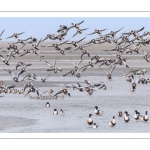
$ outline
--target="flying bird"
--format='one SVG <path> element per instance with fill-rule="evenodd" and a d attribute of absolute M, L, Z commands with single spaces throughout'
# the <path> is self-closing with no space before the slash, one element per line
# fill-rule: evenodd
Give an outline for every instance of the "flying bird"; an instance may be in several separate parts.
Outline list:
<path fill-rule="evenodd" d="M 24 33 L 26 32 L 22 32 L 20 33 L 15 33 L 9 37 L 6 38 L 6 39 L 15 37 L 16 38 L 20 37 L 18 36 Z"/>

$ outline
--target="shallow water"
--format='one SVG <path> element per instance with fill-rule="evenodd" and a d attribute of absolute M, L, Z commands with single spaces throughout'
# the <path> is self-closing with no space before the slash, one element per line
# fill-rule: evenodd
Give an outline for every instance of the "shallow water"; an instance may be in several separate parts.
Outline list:
<path fill-rule="evenodd" d="M 35 81 L 33 81 L 34 86 L 38 88 L 40 94 L 50 89 L 53 89 L 55 93 L 59 91 L 66 82 L 69 85 L 77 85 L 77 82 L 84 86 L 86 85 L 84 80 L 88 80 L 95 83 L 100 82 L 104 82 L 108 86 L 106 90 L 101 89 L 97 90 L 90 96 L 85 92 L 80 92 L 77 90 L 70 90 L 71 97 L 65 95 L 64 99 L 60 98 L 53 100 L 41 100 L 31 99 L 23 95 L 15 94 L 0 94 L 5 96 L 0 98 L 0 132 L 3 133 L 75 133 L 107 133 L 145 133 L 150 132 L 150 122 L 135 121 L 133 117 L 134 115 L 134 111 L 137 110 L 144 116 L 146 111 L 150 112 L 150 99 L 149 101 L 150 84 L 144 85 L 138 84 L 135 93 L 130 92 L 131 87 L 131 83 L 128 83 L 125 78 L 122 77 L 124 73 L 129 71 L 131 69 L 147 69 L 146 77 L 149 77 L 150 73 L 150 69 L 149 64 L 143 58 L 143 51 L 138 55 L 130 55 L 124 54 L 125 58 L 131 57 L 126 61 L 130 68 L 129 69 L 124 66 L 117 65 L 112 75 L 113 77 L 112 81 L 108 81 L 105 73 L 99 67 L 99 63 L 92 68 L 88 67 L 85 72 L 82 73 L 82 77 L 79 79 L 70 75 L 63 77 L 61 76 L 72 69 L 73 65 L 70 60 L 71 57 L 77 64 L 80 60 L 80 52 L 78 51 L 74 53 L 63 55 L 52 49 L 45 49 L 40 52 L 45 58 L 52 65 L 54 61 L 59 56 L 56 65 L 64 70 L 56 74 L 51 73 L 46 83 L 42 83 L 39 78 Z M 24 57 L 18 57 L 15 59 L 10 59 L 10 66 L 5 66 L 1 60 L 0 63 L 0 81 L 9 74 L 2 69 L 8 69 L 15 70 L 14 72 L 19 72 L 20 68 L 16 71 L 15 68 L 17 62 L 22 61 L 26 63 L 32 63 L 32 66 L 27 67 L 27 72 L 34 73 L 40 77 L 46 77 L 48 66 L 43 59 L 40 63 L 39 58 L 40 57 L 33 54 L 29 54 Z M 105 58 L 109 58 L 116 59 L 116 57 L 109 55 L 102 50 L 112 48 L 113 45 L 105 44 L 103 45 L 94 45 L 88 49 L 92 55 L 99 55 Z M 16 83 L 12 80 L 12 76 L 8 76 L 5 80 L 6 85 L 15 85 L 15 88 L 21 90 L 25 84 L 32 81 L 27 81 Z M 124 122 L 122 117 L 117 116 L 118 111 L 128 111 L 131 116 L 130 122 L 126 123 Z M 93 113 L 92 119 L 99 126 L 96 130 L 88 126 L 87 121 L 90 113 Z M 94 114 L 95 106 L 96 106 L 105 113 L 101 116 L 97 116 Z M 63 109 L 64 113 L 56 116 L 52 115 L 55 108 L 59 110 Z M 116 125 L 113 127 L 109 127 L 109 123 L 114 115 L 116 118 Z M 90 58 L 83 56 L 84 60 L 80 65 L 80 67 L 86 65 Z M 46 101 L 50 102 L 51 107 L 46 109 L 45 105 Z M 110 71 L 110 67 L 102 66 L 104 71 Z M 26 73 L 19 76 L 20 81 Z M 2 52 L 2 56 L 6 57 L 6 53 Z M 36 93 L 31 93 L 31 96 L 36 96 Z M 149 49 L 149 45 L 143 48 Z M 5 42 L 3 48 L 7 47 Z"/>
<path fill-rule="evenodd" d="M 138 110 L 144 116 L 146 109 L 148 112 L 150 107 L 149 94 L 149 89 L 150 85 L 143 85 L 139 84 L 135 93 L 131 93 L 130 90 L 131 86 L 129 82 L 128 84 L 123 77 L 113 77 L 113 80 L 111 82 L 106 79 L 106 77 L 91 76 L 89 77 L 84 77 L 84 79 L 88 79 L 92 81 L 102 81 L 107 85 L 107 90 L 100 89 L 96 91 L 90 96 L 85 92 L 79 92 L 76 90 L 70 90 L 71 97 L 65 95 L 64 99 L 59 98 L 56 100 L 34 100 L 24 96 L 25 95 L 11 94 L 7 94 L 3 97 L 0 98 L 0 120 L 1 118 L 0 127 L 0 132 L 15 133 L 21 132 L 30 133 L 57 133 L 55 132 L 64 133 L 91 133 L 108 132 L 131 133 L 150 132 L 150 127 L 149 122 L 136 121 L 133 117 L 135 110 Z M 123 121 L 123 117 L 118 117 L 117 114 L 118 111 L 128 111 L 131 116 L 130 122 L 126 123 Z M 87 121 L 89 113 L 93 114 L 92 118 L 99 126 L 96 130 L 87 125 Z M 94 114 L 94 106 L 98 106 L 100 110 L 104 111 L 104 113 L 101 117 Z M 63 109 L 64 113 L 56 116 L 52 115 L 54 108 L 59 109 L 57 110 Z M 116 117 L 116 126 L 112 127 L 109 127 L 108 124 L 112 119 L 112 115 Z M 39 92 L 45 91 L 51 89 L 47 86 L 45 87 L 41 87 Z M 53 88 L 54 92 L 60 91 L 61 87 L 59 86 L 54 86 Z M 45 106 L 45 102 L 50 102 L 51 107 L 47 108 Z M 53 81 L 57 79 L 57 77 L 53 77 Z M 65 79 L 70 81 L 72 77 Z M 85 83 L 81 83 L 81 85 L 86 85 Z M 34 96 L 34 93 L 30 95 Z M 82 78 L 78 80 L 83 80 Z"/>

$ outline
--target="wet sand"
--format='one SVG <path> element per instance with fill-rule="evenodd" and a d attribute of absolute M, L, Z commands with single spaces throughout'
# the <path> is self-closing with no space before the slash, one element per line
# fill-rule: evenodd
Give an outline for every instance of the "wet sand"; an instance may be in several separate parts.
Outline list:
<path fill-rule="evenodd" d="M 150 132 L 149 120 L 147 123 L 134 120 L 133 116 L 136 109 L 144 116 L 146 109 L 149 113 L 150 104 L 149 97 L 150 84 L 144 85 L 139 84 L 135 93 L 130 93 L 131 83 L 127 82 L 125 78 L 122 77 L 124 73 L 131 69 L 147 69 L 146 77 L 149 77 L 150 73 L 150 69 L 149 64 L 143 58 L 143 53 L 141 50 L 139 54 L 128 55 L 130 54 L 124 54 L 123 57 L 128 58 L 127 63 L 130 68 L 129 69 L 124 66 L 117 65 L 117 66 L 113 73 L 113 81 L 108 81 L 104 72 L 101 71 L 98 64 L 93 68 L 89 68 L 84 72 L 82 73 L 82 77 L 79 79 L 70 75 L 63 77 L 61 76 L 74 67 L 70 60 L 71 57 L 76 63 L 80 61 L 80 55 L 81 51 L 77 51 L 72 53 L 69 53 L 63 56 L 57 51 L 52 48 L 41 48 L 40 55 L 44 55 L 46 60 L 52 64 L 57 57 L 58 57 L 56 65 L 64 70 L 55 74 L 51 73 L 46 83 L 42 83 L 39 79 L 33 83 L 39 90 L 40 94 L 44 91 L 51 89 L 53 89 L 54 93 L 60 90 L 64 83 L 68 83 L 68 85 L 76 85 L 78 81 L 82 85 L 86 85 L 83 80 L 88 80 L 92 82 L 103 82 L 107 85 L 107 90 L 100 89 L 96 91 L 90 96 L 85 92 L 80 92 L 76 90 L 70 90 L 71 97 L 65 95 L 64 99 L 60 98 L 51 100 L 41 100 L 31 99 L 20 94 L 0 94 L 5 96 L 0 98 L 0 132 L 3 133 L 53 133 L 92 133 L 102 132 L 125 133 L 143 133 Z M 32 63 L 32 66 L 27 67 L 27 72 L 35 73 L 37 76 L 44 77 L 47 73 L 48 66 L 43 60 L 39 61 L 39 57 L 34 54 L 28 54 L 23 57 L 11 58 L 9 67 L 3 64 L 2 60 L 0 60 L 0 81 L 8 74 L 2 69 L 9 69 L 14 70 L 17 62 L 22 61 L 28 63 Z M 91 55 L 99 55 L 105 58 L 111 58 L 116 59 L 116 57 L 108 54 L 109 53 L 102 50 L 113 48 L 114 44 L 103 44 L 101 45 L 95 45 L 87 48 Z M 131 120 L 127 123 L 124 122 L 122 116 L 120 119 L 117 115 L 117 111 L 128 111 L 131 116 Z M 26 81 L 21 83 L 14 83 L 11 76 L 8 76 L 5 81 L 8 85 L 14 84 L 16 89 L 22 89 L 25 83 L 30 81 Z M 93 114 L 92 119 L 100 126 L 95 130 L 87 125 L 87 121 L 89 113 Z M 96 116 L 94 113 L 95 106 L 97 106 L 105 112 L 102 116 Z M 58 109 L 63 109 L 64 113 L 57 116 L 52 115 L 54 108 Z M 112 120 L 112 116 L 116 116 L 116 126 L 112 128 L 107 125 Z M 84 61 L 80 65 L 80 67 L 85 65 L 91 59 L 86 56 L 83 56 Z M 45 105 L 46 101 L 50 102 L 51 107 L 46 109 Z M 5 50 L 7 46 L 7 43 L 1 43 L 1 47 Z M 103 70 L 110 70 L 107 66 L 102 66 Z M 140 49 L 149 50 L 149 46 Z M 6 58 L 6 53 L 2 52 L 0 53 Z M 51 43 L 45 42 L 41 45 L 46 45 Z M 25 73 L 18 78 L 22 79 Z M 25 45 L 25 49 L 31 47 Z M 13 71 L 17 73 L 20 69 L 18 67 L 18 71 Z M 33 92 L 31 95 L 36 96 Z M 116 51 L 111 53 L 116 54 Z"/>

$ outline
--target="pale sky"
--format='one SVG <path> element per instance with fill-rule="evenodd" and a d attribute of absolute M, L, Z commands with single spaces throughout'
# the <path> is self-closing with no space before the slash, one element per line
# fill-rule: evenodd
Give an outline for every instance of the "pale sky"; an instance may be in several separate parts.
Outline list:
<path fill-rule="evenodd" d="M 112 31 L 115 31 L 125 26 L 124 29 L 117 34 L 119 36 L 120 33 L 127 32 L 131 30 L 136 30 L 142 28 L 144 25 L 145 29 L 141 31 L 141 35 L 144 31 L 150 31 L 150 18 L 113 18 L 115 17 L 107 18 L 105 17 L 101 18 L 97 18 L 91 17 L 93 18 L 85 17 L 86 18 L 80 17 L 76 18 L 74 17 L 70 18 L 66 17 L 56 18 L 57 17 L 49 18 L 44 18 L 46 17 L 38 18 L 40 17 L 31 18 L 25 17 L 27 18 L 17 18 L 19 17 L 14 18 L 10 18 L 2 17 L 4 18 L 0 18 L 0 23 L 1 21 L 0 28 L 0 33 L 4 28 L 5 30 L 1 38 L 4 40 L 1 41 L 10 41 L 10 39 L 4 39 L 5 38 L 12 35 L 14 33 L 24 32 L 25 31 L 26 32 L 19 37 L 23 39 L 27 38 L 31 36 L 36 38 L 39 39 L 43 38 L 48 34 L 56 34 L 59 27 L 61 25 L 71 26 L 71 23 L 77 23 L 83 20 L 84 20 L 84 23 L 80 25 L 80 28 L 89 28 L 89 29 L 83 32 L 83 34 L 75 36 L 76 37 L 72 38 L 76 31 L 76 29 L 70 29 L 65 39 L 76 40 L 85 37 L 87 33 L 88 34 L 92 32 L 96 29 L 102 29 L 106 28 L 108 29 L 102 33 L 104 34 L 109 33 L 112 29 Z M 89 35 L 85 40 L 89 41 L 90 39 L 98 37 L 97 35 Z M 14 38 L 11 39 L 14 40 Z"/>

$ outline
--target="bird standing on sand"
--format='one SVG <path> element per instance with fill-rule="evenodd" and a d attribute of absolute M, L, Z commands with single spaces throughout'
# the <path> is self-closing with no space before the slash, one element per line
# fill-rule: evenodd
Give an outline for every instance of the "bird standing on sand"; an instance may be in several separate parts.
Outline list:
<path fill-rule="evenodd" d="M 50 107 L 50 103 L 48 101 L 45 105 L 45 107 Z"/>
<path fill-rule="evenodd" d="M 58 115 L 58 111 L 59 110 L 55 109 L 54 108 L 53 115 Z"/>
<path fill-rule="evenodd" d="M 145 116 L 143 116 L 142 115 L 141 120 L 147 122 L 149 118 L 148 115 L 148 111 L 146 111 L 145 114 Z"/>
<path fill-rule="evenodd" d="M 98 111 L 98 106 L 95 106 L 95 114 L 98 115 L 102 115 L 103 113 L 103 111 L 99 110 Z"/>
<path fill-rule="evenodd" d="M 93 123 L 93 128 L 95 128 L 93 129 L 98 128 L 98 124 L 97 126 L 96 123 Z"/>
<path fill-rule="evenodd" d="M 109 126 L 112 127 L 116 125 L 115 117 L 114 115 L 112 121 L 109 122 Z"/>
<path fill-rule="evenodd" d="M 92 115 L 93 114 L 89 114 L 89 120 L 88 118 L 87 123 L 90 127 L 93 123 L 93 121 L 91 117 Z"/>

